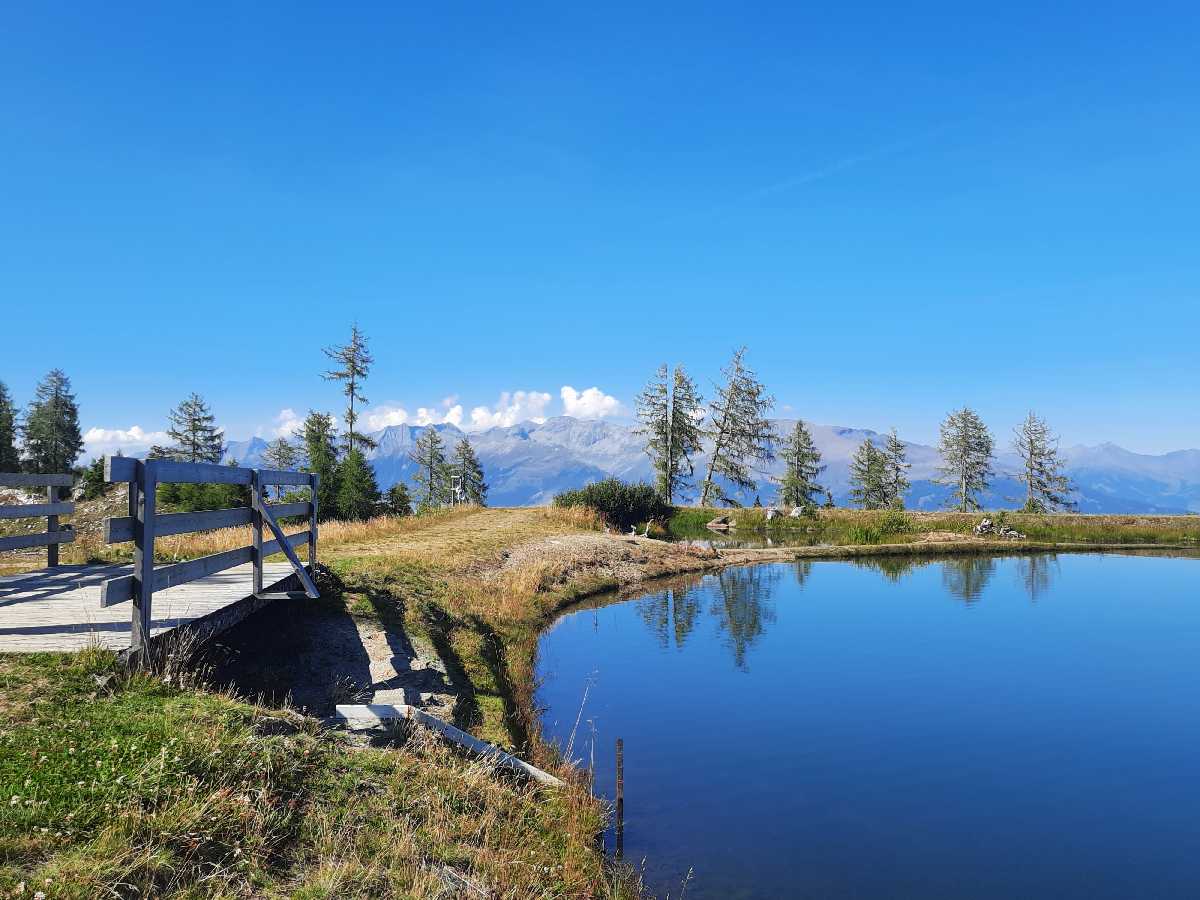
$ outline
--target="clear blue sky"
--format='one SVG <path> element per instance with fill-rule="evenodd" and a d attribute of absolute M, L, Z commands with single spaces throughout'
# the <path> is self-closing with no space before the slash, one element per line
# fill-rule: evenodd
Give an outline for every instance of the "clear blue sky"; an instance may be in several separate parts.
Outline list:
<path fill-rule="evenodd" d="M 59 365 L 73 377 L 87 428 L 154 430 L 188 390 L 204 393 L 233 438 L 270 428 L 280 409 L 337 408 L 336 388 L 319 380 L 322 345 L 344 338 L 353 319 L 370 335 L 377 362 L 366 393 L 385 412 L 487 407 L 495 414 L 501 391 L 548 392 L 544 414 L 561 411 L 560 388 L 597 388 L 626 406 L 660 361 L 681 361 L 706 383 L 740 343 L 786 410 L 818 422 L 886 428 L 929 442 L 948 408 L 971 403 L 1004 439 L 1029 406 L 1044 413 L 1069 443 L 1111 440 L 1145 452 L 1200 446 L 1200 61 L 1200 7 L 1193 3 L 1063 4 L 837 4 L 760 6 L 633 5 L 333 4 L 9 4 L 0 18 L 0 281 L 4 311 L 0 377 L 23 402 L 44 370 Z"/>

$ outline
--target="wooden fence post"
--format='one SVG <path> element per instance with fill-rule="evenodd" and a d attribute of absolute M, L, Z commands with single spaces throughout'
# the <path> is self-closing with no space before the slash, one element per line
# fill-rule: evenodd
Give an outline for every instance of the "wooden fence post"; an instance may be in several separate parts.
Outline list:
<path fill-rule="evenodd" d="M 149 648 L 152 625 L 151 609 L 154 580 L 154 538 L 156 509 L 157 459 L 137 463 L 134 568 L 133 614 L 131 638 L 131 649 L 145 653 Z M 131 508 L 134 504 L 133 495 L 136 486 L 131 482 Z"/>
<path fill-rule="evenodd" d="M 250 490 L 251 498 L 253 537 L 253 593 L 256 597 L 263 592 L 263 579 L 262 534 L 263 518 L 261 506 L 263 502 L 258 469 L 252 471 Z"/>
<path fill-rule="evenodd" d="M 47 544 L 47 561 L 48 567 L 55 567 L 59 565 L 59 547 L 57 543 Z M 47 532 L 53 535 L 58 531 L 59 518 L 56 514 L 47 516 Z M 58 502 L 58 487 L 51 485 L 46 488 L 47 494 L 47 502 L 53 504 Z"/>
<path fill-rule="evenodd" d="M 309 478 L 311 499 L 309 530 L 308 562 L 311 574 L 315 576 L 315 567 L 317 560 L 318 520 L 318 502 L 317 498 L 320 478 L 319 473 L 311 473 Z"/>

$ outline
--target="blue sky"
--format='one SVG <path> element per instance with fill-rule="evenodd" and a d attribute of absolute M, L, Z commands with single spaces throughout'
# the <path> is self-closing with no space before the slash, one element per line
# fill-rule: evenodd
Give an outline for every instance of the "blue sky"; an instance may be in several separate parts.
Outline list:
<path fill-rule="evenodd" d="M 787 413 L 826 423 L 898 429 L 912 440 L 932 441 L 946 409 L 973 404 L 1004 440 L 1030 406 L 1048 417 L 1068 443 L 1112 440 L 1143 452 L 1200 446 L 1196 392 L 1200 342 L 1200 11 L 1195 4 L 1006 4 L 975 12 L 962 4 L 684 5 L 366 5 L 210 4 L 188 10 L 173 4 L 9 4 L 0 18 L 0 283 L 5 312 L 0 377 L 23 402 L 44 370 L 59 365 L 73 377 L 87 428 L 159 430 L 168 409 L 191 389 L 204 393 L 232 438 L 273 431 L 282 409 L 337 408 L 336 388 L 321 381 L 321 346 L 344 338 L 355 319 L 370 336 L 377 363 L 367 389 L 379 421 L 456 414 L 467 424 L 563 411 L 562 388 L 597 389 L 572 405 L 589 415 L 621 414 L 660 361 L 684 362 L 706 385 L 740 343 Z"/>

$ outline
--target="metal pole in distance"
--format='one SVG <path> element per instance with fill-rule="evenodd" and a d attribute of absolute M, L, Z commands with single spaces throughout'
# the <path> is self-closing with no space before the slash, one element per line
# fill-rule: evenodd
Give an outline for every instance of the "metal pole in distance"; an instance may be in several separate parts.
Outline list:
<path fill-rule="evenodd" d="M 616 858 L 620 860 L 623 856 L 624 808 L 624 754 L 623 739 L 617 737 L 616 742 Z"/>

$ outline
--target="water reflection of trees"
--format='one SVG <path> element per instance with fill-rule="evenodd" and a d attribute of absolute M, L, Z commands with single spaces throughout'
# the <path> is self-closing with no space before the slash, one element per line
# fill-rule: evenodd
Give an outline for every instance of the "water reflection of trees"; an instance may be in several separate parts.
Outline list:
<path fill-rule="evenodd" d="M 944 587 L 954 596 L 968 603 L 976 601 L 982 594 L 995 571 L 995 559 L 989 556 L 964 556 L 946 560 L 942 564 L 942 578 Z"/>
<path fill-rule="evenodd" d="M 1059 573 L 1060 565 L 1056 554 L 1040 554 L 1020 558 L 1017 562 L 1019 576 L 1025 588 L 1031 602 L 1036 602 L 1049 592 L 1055 579 Z"/>
<path fill-rule="evenodd" d="M 898 583 L 917 568 L 928 564 L 927 560 L 923 561 L 911 556 L 896 555 L 892 556 L 863 557 L 852 560 L 857 567 L 878 572 L 890 581 Z"/>
<path fill-rule="evenodd" d="M 782 569 L 772 566 L 749 566 L 751 567 L 724 569 L 716 576 L 718 591 L 711 608 L 720 628 L 727 636 L 727 642 L 733 652 L 735 664 L 741 669 L 746 670 L 747 651 L 764 632 L 767 626 L 775 621 L 775 613 L 771 604 L 773 588 L 782 575 Z"/>
<path fill-rule="evenodd" d="M 637 601 L 637 612 L 658 638 L 663 647 L 670 647 L 673 638 L 676 647 L 681 647 L 694 629 L 701 610 L 700 598 L 696 589 L 692 585 L 664 590 L 644 597 Z"/>

